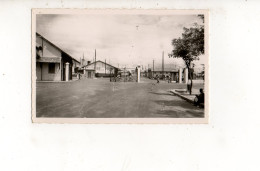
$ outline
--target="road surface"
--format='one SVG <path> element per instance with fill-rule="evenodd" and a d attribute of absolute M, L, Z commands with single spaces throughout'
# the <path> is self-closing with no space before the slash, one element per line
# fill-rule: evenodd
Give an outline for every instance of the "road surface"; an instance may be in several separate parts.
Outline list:
<path fill-rule="evenodd" d="M 151 80 L 143 78 L 141 83 L 131 82 L 109 82 L 109 79 L 105 78 L 101 78 L 97 79 L 88 79 L 71 82 L 57 83 L 52 83 L 36 82 L 36 117 L 54 117 L 58 118 L 62 117 L 67 118 L 163 118 L 167 117 L 172 118 L 179 118 L 204 117 L 204 109 L 198 108 L 169 92 L 170 89 L 185 88 L 187 85 L 173 83 L 161 82 L 157 85 L 155 80 Z M 194 84 L 194 86 L 203 86 Z"/>

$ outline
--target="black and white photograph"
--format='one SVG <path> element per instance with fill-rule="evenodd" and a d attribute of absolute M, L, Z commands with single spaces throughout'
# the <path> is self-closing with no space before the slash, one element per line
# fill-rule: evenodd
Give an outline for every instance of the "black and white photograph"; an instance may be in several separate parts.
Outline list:
<path fill-rule="evenodd" d="M 260 29 L 260 0 L 233 0 L 227 1 L 209 0 L 159 0 L 155 1 L 141 0 L 25 0 L 1 0 L 0 5 L 0 59 L 0 136 L 0 171 L 140 171 L 260 171 L 259 155 L 260 151 L 260 126 L 258 80 L 260 57 L 259 45 Z"/>
<path fill-rule="evenodd" d="M 208 60 L 208 10 L 89 10 L 65 9 L 61 10 L 49 9 L 32 9 L 32 85 L 33 103 L 32 118 L 34 122 L 72 122 L 76 121 L 90 123 L 165 123 L 207 123 L 208 113 L 208 84 L 207 80 Z"/>

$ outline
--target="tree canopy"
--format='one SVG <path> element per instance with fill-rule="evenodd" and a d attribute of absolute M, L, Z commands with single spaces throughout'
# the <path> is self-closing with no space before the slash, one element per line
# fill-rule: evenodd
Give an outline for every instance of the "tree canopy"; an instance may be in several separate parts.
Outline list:
<path fill-rule="evenodd" d="M 191 73 L 193 69 L 191 69 L 191 63 L 195 60 L 199 60 L 199 56 L 204 53 L 204 25 L 198 25 L 196 22 L 193 27 L 187 28 L 183 27 L 184 32 L 182 33 L 182 37 L 177 38 L 172 40 L 172 44 L 174 48 L 169 56 L 170 57 L 178 58 L 182 58 L 184 61 L 188 69 L 188 73 L 190 77 L 191 82 L 190 84 L 190 88 L 186 88 L 190 90 L 190 95 L 192 92 L 192 75 Z M 202 19 L 202 20 L 204 24 L 204 15 L 198 15 L 198 17 Z"/>
<path fill-rule="evenodd" d="M 196 22 L 193 27 L 189 28 L 182 28 L 184 29 L 184 33 L 183 33 L 181 38 L 174 39 L 172 40 L 172 44 L 174 48 L 171 54 L 169 54 L 169 57 L 182 58 L 184 61 L 187 67 L 189 68 L 192 61 L 197 60 L 199 59 L 198 55 L 204 54 L 204 26 L 202 25 L 198 25 Z"/>

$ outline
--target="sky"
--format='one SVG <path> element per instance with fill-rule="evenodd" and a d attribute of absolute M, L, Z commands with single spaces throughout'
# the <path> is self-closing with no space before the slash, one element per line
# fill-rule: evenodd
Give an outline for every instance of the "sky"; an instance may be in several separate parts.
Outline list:
<path fill-rule="evenodd" d="M 181 59 L 168 58 L 168 55 L 173 48 L 171 44 L 172 39 L 180 37 L 183 31 L 183 27 L 191 27 L 195 22 L 202 24 L 202 20 L 196 16 L 198 15 L 153 15 L 113 14 L 109 15 L 99 14 L 37 14 L 36 19 L 36 31 L 47 39 L 78 60 L 83 57 L 87 60 L 93 61 L 96 48 L 97 60 L 107 61 L 109 63 L 115 66 L 124 67 L 134 67 L 141 64 L 144 68 L 151 67 L 154 61 L 157 67 L 162 65 L 162 55 L 164 51 L 165 66 L 173 64 L 180 66 L 184 65 Z M 203 56 L 200 61 L 203 62 Z"/>

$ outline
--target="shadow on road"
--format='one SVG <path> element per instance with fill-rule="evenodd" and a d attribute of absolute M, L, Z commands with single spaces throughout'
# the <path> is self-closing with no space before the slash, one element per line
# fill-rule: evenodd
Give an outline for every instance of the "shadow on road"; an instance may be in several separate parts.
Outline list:
<path fill-rule="evenodd" d="M 166 95 L 173 96 L 173 94 L 169 93 L 161 93 L 153 92 L 149 92 L 149 93 L 157 95 Z"/>
<path fill-rule="evenodd" d="M 158 100 L 154 102 L 161 106 L 165 106 L 160 110 L 156 110 L 158 111 L 156 113 L 160 115 L 164 115 L 168 117 L 181 118 L 185 118 L 194 117 L 199 118 L 204 117 L 204 110 L 196 107 L 191 104 L 190 103 L 176 100 L 170 100 L 172 101 L 166 100 Z"/>
<path fill-rule="evenodd" d="M 183 116 L 181 115 L 176 111 L 172 110 L 159 110 L 158 109 L 157 114 L 163 115 L 169 117 L 177 118 L 181 118 Z"/>
<path fill-rule="evenodd" d="M 172 100 L 168 101 L 170 100 L 157 100 L 155 101 L 154 102 L 160 105 L 169 106 L 174 106 L 172 107 L 177 106 L 181 106 L 185 105 L 185 107 L 193 106 L 191 104 L 187 103 L 188 104 L 183 104 L 183 101 Z"/>

